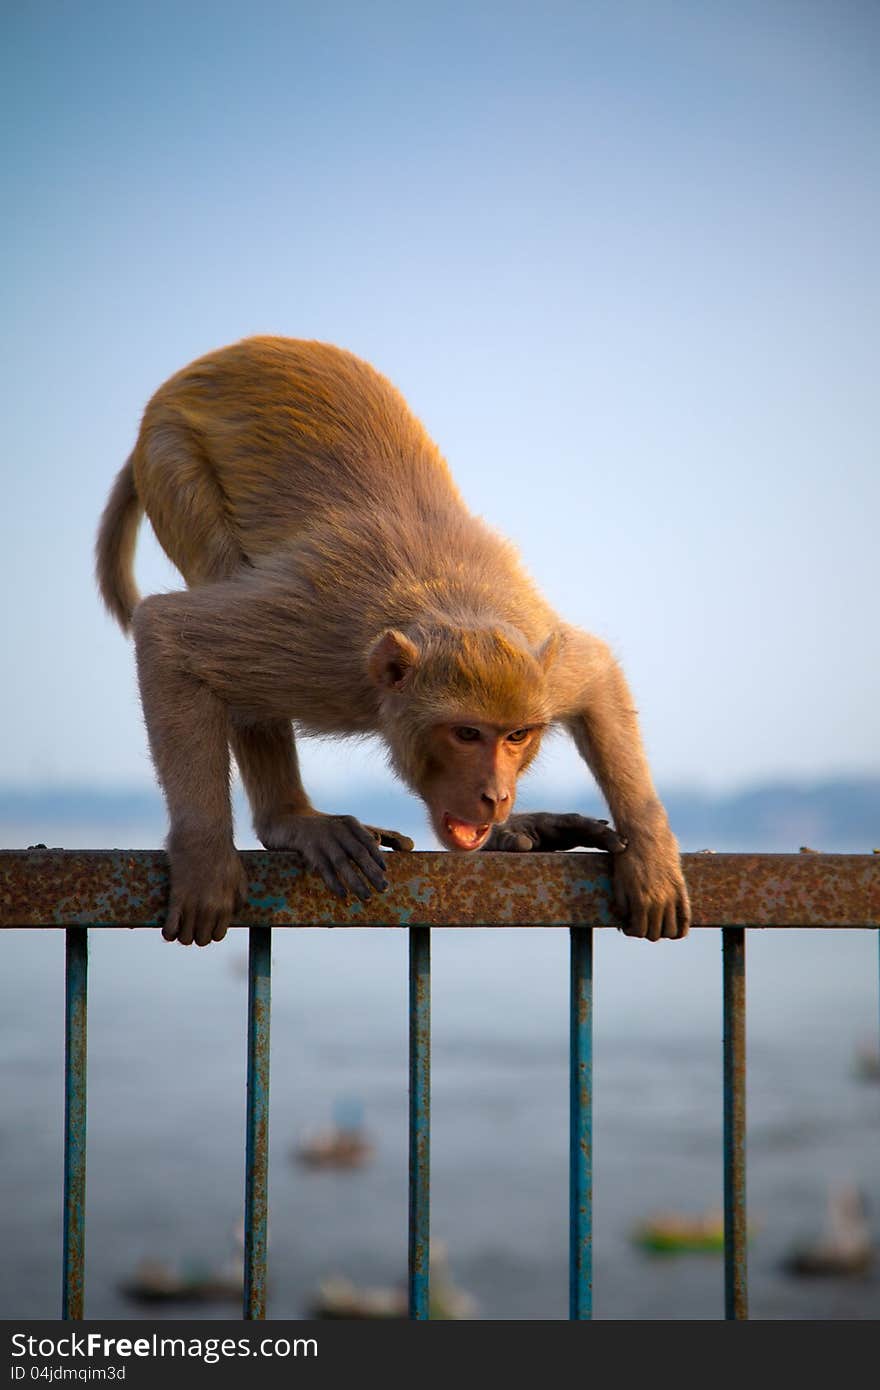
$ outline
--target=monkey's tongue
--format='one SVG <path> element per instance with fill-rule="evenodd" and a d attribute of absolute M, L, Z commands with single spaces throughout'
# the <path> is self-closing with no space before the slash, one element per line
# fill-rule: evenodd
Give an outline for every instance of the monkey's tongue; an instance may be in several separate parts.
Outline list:
<path fill-rule="evenodd" d="M 444 817 L 445 828 L 457 847 L 463 850 L 471 850 L 477 848 L 486 837 L 491 828 L 489 824 L 478 825 L 457 819 L 446 813 Z"/>

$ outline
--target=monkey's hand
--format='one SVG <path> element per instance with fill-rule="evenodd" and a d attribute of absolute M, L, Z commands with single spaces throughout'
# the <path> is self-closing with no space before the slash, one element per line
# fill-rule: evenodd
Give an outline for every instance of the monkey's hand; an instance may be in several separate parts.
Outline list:
<path fill-rule="evenodd" d="M 370 899 L 372 888 L 383 892 L 388 886 L 380 843 L 396 848 L 412 848 L 412 841 L 395 833 L 365 826 L 352 816 L 330 815 L 312 811 L 304 814 L 287 813 L 274 818 L 271 827 L 260 832 L 260 839 L 267 849 L 295 850 L 307 869 L 317 873 L 336 896 L 345 899 L 350 891 L 363 900 Z"/>
<path fill-rule="evenodd" d="M 681 868 L 678 845 L 668 828 L 662 835 L 653 834 L 645 840 L 633 836 L 624 853 L 615 857 L 613 869 L 615 909 L 627 922 L 620 928 L 626 935 L 656 941 L 662 938 L 681 938 L 687 935 L 690 919 L 689 899 Z"/>
<path fill-rule="evenodd" d="M 162 934 L 165 939 L 184 945 L 197 944 L 201 947 L 223 939 L 236 911 L 246 903 L 248 890 L 247 879 L 239 856 L 232 846 L 218 851 L 216 844 L 182 848 L 168 842 L 171 868 L 171 888 L 168 912 Z"/>
<path fill-rule="evenodd" d="M 401 852 L 411 852 L 414 848 L 413 840 L 399 832 L 369 825 L 363 827 L 371 833 L 379 845 Z"/>
<path fill-rule="evenodd" d="M 626 848 L 626 841 L 607 822 L 575 814 L 539 813 L 518 813 L 510 816 L 504 824 L 495 826 L 482 850 L 512 852 L 543 851 L 560 851 L 578 848 L 596 848 L 619 854 Z"/>

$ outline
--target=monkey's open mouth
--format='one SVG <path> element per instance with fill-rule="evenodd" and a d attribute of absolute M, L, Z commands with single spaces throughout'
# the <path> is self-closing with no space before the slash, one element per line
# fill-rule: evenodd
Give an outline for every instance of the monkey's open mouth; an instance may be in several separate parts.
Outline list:
<path fill-rule="evenodd" d="M 476 850 L 485 842 L 491 831 L 491 824 L 478 825 L 452 817 L 449 813 L 444 813 L 443 820 L 443 828 L 446 833 L 447 842 L 454 848 L 466 851 Z"/>

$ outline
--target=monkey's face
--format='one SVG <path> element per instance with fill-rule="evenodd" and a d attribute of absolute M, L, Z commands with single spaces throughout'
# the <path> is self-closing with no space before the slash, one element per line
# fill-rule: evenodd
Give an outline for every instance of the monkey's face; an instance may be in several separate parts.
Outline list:
<path fill-rule="evenodd" d="M 469 718 L 441 723 L 429 728 L 426 734 L 421 778 L 416 789 L 426 803 L 435 835 L 448 850 L 471 851 L 480 849 L 489 837 L 493 826 L 506 821 L 515 804 L 518 776 L 537 754 L 543 729 L 533 725 L 511 729 Z"/>
<path fill-rule="evenodd" d="M 418 634 L 418 642 L 398 631 L 387 631 L 376 643 L 368 656 L 368 670 L 380 693 L 380 720 L 394 769 L 426 803 L 434 831 L 445 848 L 472 852 L 486 843 L 493 826 L 506 821 L 515 804 L 517 777 L 535 758 L 548 720 L 547 672 L 556 644 L 535 651 L 503 630 L 449 630 Z"/>

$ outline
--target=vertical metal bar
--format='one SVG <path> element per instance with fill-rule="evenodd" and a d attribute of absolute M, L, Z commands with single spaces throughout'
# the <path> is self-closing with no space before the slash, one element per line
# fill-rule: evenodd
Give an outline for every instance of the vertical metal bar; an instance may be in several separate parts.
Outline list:
<path fill-rule="evenodd" d="M 415 1320 L 427 1320 L 430 1316 L 430 958 L 430 928 L 414 927 L 409 930 L 409 1256 L 409 1318 Z"/>
<path fill-rule="evenodd" d="M 569 1319 L 586 1320 L 592 1318 L 592 960 L 593 928 L 571 927 L 570 932 L 570 1169 Z"/>
<path fill-rule="evenodd" d="M 84 1315 L 84 1275 L 87 1088 L 87 1000 L 88 930 L 85 926 L 66 929 L 65 1084 L 63 1260 L 62 1319 L 81 1320 Z"/>
<path fill-rule="evenodd" d="M 745 1095 L 746 1073 L 745 1035 L 745 928 L 722 928 L 723 979 L 724 1187 L 725 1313 L 726 1319 L 746 1319 L 748 1315 L 747 1290 L 747 1229 L 745 1151 Z"/>
<path fill-rule="evenodd" d="M 271 927 L 257 927 L 249 929 L 247 1080 L 245 1213 L 244 1233 L 245 1257 L 243 1315 L 245 1319 L 265 1319 L 266 1312 L 269 1086 L 271 969 Z"/>

